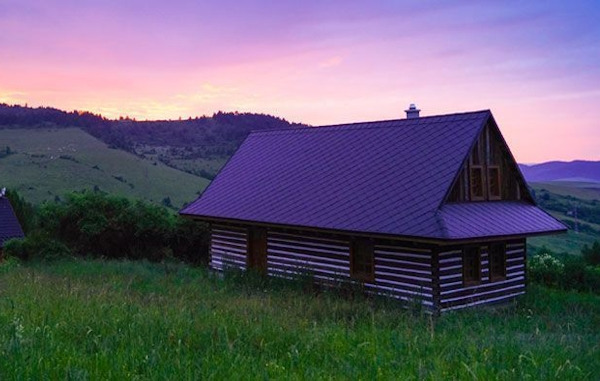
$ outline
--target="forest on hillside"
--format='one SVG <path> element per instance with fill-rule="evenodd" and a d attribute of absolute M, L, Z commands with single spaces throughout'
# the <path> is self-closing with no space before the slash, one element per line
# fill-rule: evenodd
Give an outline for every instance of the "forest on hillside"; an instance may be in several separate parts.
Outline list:
<path fill-rule="evenodd" d="M 126 117 L 113 120 L 85 111 L 76 111 L 68 112 L 49 107 L 34 108 L 16 105 L 0 104 L 0 128 L 58 128 L 77 127 L 106 143 L 109 147 L 124 150 L 140 157 L 160 161 L 169 166 L 200 176 L 211 179 L 221 166 L 252 130 L 281 129 L 305 127 L 306 125 L 289 122 L 281 118 L 263 114 L 228 112 L 218 112 L 210 116 L 204 116 L 179 120 L 141 121 Z"/>

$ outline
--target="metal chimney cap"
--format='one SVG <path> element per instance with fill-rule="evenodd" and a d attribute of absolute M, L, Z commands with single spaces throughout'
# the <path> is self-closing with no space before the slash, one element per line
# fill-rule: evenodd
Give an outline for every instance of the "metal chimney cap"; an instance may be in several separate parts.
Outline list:
<path fill-rule="evenodd" d="M 406 110 L 405 110 L 407 118 L 407 119 L 418 118 L 421 110 L 419 108 L 418 110 L 416 106 L 413 102 L 412 104 L 410 104 L 408 109 Z"/>

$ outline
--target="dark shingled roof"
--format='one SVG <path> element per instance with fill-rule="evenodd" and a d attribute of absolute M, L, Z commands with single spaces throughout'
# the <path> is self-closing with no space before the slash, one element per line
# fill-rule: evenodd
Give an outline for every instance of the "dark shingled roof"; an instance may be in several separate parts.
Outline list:
<path fill-rule="evenodd" d="M 14 213 L 14 212 L 8 198 L 0 196 L 0 247 L 4 246 L 4 242 L 12 238 L 20 238 L 25 236 L 22 230 L 18 220 Z"/>
<path fill-rule="evenodd" d="M 501 215 L 511 219 L 498 220 L 483 233 L 474 227 L 460 227 L 464 218 L 475 215 L 473 207 L 461 211 L 465 203 L 441 208 L 443 200 L 475 140 L 491 116 L 491 111 L 484 111 L 409 119 L 308 128 L 252 132 L 199 199 L 182 210 L 181 214 L 194 216 L 380 234 L 443 239 L 451 239 L 489 235 L 495 236 L 536 233 L 549 230 L 563 230 L 564 226 L 534 206 L 524 203 L 487 202 L 480 205 L 496 204 L 487 210 L 507 212 Z M 537 220 L 515 225 L 513 219 L 533 217 Z"/>
<path fill-rule="evenodd" d="M 534 205 L 514 201 L 512 202 L 507 201 L 503 202 L 481 202 L 453 204 L 446 204 L 439 210 L 443 223 L 446 228 L 445 237 L 449 239 L 460 239 L 486 237 L 510 234 L 511 235 L 533 235 L 548 232 L 566 230 L 565 226 L 542 210 Z"/>

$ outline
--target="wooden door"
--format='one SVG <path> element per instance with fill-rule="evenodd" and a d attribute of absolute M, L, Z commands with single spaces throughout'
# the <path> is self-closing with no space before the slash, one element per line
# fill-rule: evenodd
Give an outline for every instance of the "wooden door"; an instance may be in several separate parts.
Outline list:
<path fill-rule="evenodd" d="M 250 229 L 248 239 L 248 267 L 265 274 L 267 270 L 267 232 L 265 228 L 260 228 L 254 227 Z"/>

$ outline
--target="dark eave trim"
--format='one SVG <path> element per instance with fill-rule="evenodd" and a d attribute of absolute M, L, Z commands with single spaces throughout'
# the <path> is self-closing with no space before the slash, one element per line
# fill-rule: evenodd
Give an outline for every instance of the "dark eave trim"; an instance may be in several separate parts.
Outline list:
<path fill-rule="evenodd" d="M 269 223 L 257 221 L 246 220 L 187 214 L 180 213 L 181 216 L 204 222 L 222 223 L 238 225 L 252 225 L 269 228 L 273 228 L 294 229 L 308 231 L 351 236 L 370 237 L 390 240 L 407 241 L 412 241 L 420 243 L 439 245 L 455 244 L 517 239 L 536 236 L 551 235 L 565 233 L 568 229 L 562 229 L 547 231 L 521 234 L 493 236 L 487 236 L 467 238 L 438 238 L 388 234 L 382 233 L 360 232 L 346 230 L 321 228 L 306 226 Z"/>

